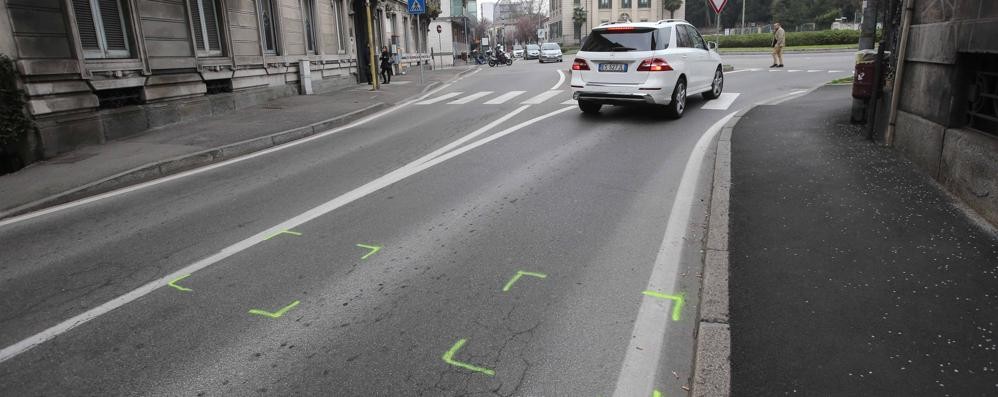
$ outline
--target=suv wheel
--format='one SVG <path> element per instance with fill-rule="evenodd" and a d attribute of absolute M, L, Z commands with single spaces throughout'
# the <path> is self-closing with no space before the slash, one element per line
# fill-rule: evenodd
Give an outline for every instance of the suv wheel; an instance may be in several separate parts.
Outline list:
<path fill-rule="evenodd" d="M 602 104 L 593 102 L 585 101 L 579 101 L 578 103 L 580 108 L 584 113 L 589 114 L 598 114 L 601 108 Z"/>
<path fill-rule="evenodd" d="M 686 83 L 685 79 L 681 77 L 677 82 L 673 93 L 671 103 L 666 108 L 667 115 L 671 118 L 681 118 L 685 110 L 687 97 L 686 87 Z"/>
<path fill-rule="evenodd" d="M 710 91 L 703 92 L 702 95 L 704 98 L 709 100 L 718 98 L 723 90 L 724 77 L 722 71 L 719 67 L 715 72 L 712 84 Z"/>

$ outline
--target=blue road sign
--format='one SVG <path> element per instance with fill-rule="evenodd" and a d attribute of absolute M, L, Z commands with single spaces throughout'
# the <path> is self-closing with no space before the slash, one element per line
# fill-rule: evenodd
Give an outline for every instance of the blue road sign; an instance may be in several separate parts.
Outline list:
<path fill-rule="evenodd" d="M 412 15 L 416 15 L 425 13 L 426 7 L 425 0 L 408 0 L 408 13 Z"/>

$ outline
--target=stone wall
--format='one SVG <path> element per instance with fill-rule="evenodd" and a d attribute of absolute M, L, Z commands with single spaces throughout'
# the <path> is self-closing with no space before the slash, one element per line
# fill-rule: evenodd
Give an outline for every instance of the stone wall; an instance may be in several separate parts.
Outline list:
<path fill-rule="evenodd" d="M 934 178 L 992 223 L 998 224 L 998 133 L 989 129 L 979 130 L 968 126 L 968 99 L 978 94 L 975 81 L 980 74 L 982 62 L 998 55 L 998 2 L 987 0 L 916 0 L 906 57 L 896 127 L 895 146 L 915 164 Z"/>

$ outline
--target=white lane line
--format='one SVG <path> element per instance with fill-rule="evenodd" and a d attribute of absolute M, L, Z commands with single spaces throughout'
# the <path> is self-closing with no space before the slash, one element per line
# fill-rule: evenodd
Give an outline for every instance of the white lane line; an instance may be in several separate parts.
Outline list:
<path fill-rule="evenodd" d="M 551 88 L 551 90 L 555 90 L 559 88 L 561 84 L 565 81 L 565 76 L 564 72 L 560 69 L 556 69 L 556 71 L 559 75 L 559 79 L 557 83 Z"/>
<path fill-rule="evenodd" d="M 309 210 L 227 247 L 216 253 L 200 260 L 105 303 L 0 350 L 0 364 L 28 350 L 71 330 L 76 327 L 136 300 L 166 285 L 172 280 L 185 275 L 194 273 L 260 243 L 273 234 L 283 230 L 289 230 L 310 221 L 429 168 L 542 120 L 572 109 L 575 107 L 567 107 L 533 118 L 446 154 L 422 162 L 428 155 Z M 495 126 L 528 107 L 524 106 L 515 111 L 471 134 L 479 133 L 483 128 Z"/>
<path fill-rule="evenodd" d="M 828 73 L 843 73 L 843 71 L 839 70 L 829 70 Z"/>
<path fill-rule="evenodd" d="M 767 71 L 772 72 L 777 72 L 780 70 L 774 69 L 770 69 Z"/>
<path fill-rule="evenodd" d="M 485 104 L 493 105 L 494 104 L 502 104 L 517 96 L 521 95 L 527 91 L 510 91 L 491 100 L 484 103 Z"/>
<path fill-rule="evenodd" d="M 791 73 L 795 72 L 799 72 L 802 70 L 795 70 L 789 69 L 791 70 L 787 70 L 785 71 Z"/>
<path fill-rule="evenodd" d="M 456 82 L 475 74 L 482 69 L 476 70 L 451 82 L 444 84 L 417 97 L 403 102 L 397 105 L 362 118 L 343 126 L 327 130 L 308 137 L 288 142 L 284 144 L 217 163 L 168 176 L 120 189 L 32 212 L 0 220 L 0 229 L 5 226 L 88 204 L 105 199 L 114 197 L 190 176 L 195 175 L 290 148 L 332 135 L 367 123 L 376 120 L 429 97 L 451 86 Z M 363 112 L 366 108 L 358 110 Z"/>
<path fill-rule="evenodd" d="M 424 163 L 433 159 L 465 143 L 490 130 L 499 124 L 504 122 L 530 107 L 528 106 L 520 106 L 520 107 L 492 122 L 467 135 L 429 153 L 414 161 L 410 164 L 416 165 Z"/>
<path fill-rule="evenodd" d="M 642 295 L 640 306 L 616 385 L 613 397 L 647 396 L 652 394 L 658 372 L 664 337 L 669 327 L 673 323 L 670 319 L 673 301 Z M 646 289 L 669 294 L 680 293 L 672 290 L 676 286 L 677 276 L 693 203 L 696 198 L 696 187 L 705 155 L 714 137 L 735 113 L 731 113 L 714 124 L 703 133 L 691 152 L 674 199 L 664 236 Z M 688 319 L 693 319 L 696 309 L 690 306 L 684 315 Z M 631 292 L 639 295 L 640 290 Z"/>
<path fill-rule="evenodd" d="M 531 105 L 540 104 L 555 96 L 556 96 L 562 92 L 561 90 L 549 90 L 551 91 L 546 91 L 531 98 L 521 103 L 525 105 Z"/>
<path fill-rule="evenodd" d="M 700 109 L 713 110 L 726 110 L 730 107 L 740 94 L 741 93 L 723 93 L 716 99 L 707 101 Z"/>
<path fill-rule="evenodd" d="M 465 104 L 485 96 L 489 95 L 493 93 L 493 91 L 482 91 L 462 98 L 454 101 L 448 102 L 448 104 Z"/>
<path fill-rule="evenodd" d="M 777 105 L 786 102 L 809 92 L 809 90 L 796 90 L 786 94 L 778 97 L 768 101 L 763 102 L 767 105 Z"/>
<path fill-rule="evenodd" d="M 416 103 L 416 105 L 425 105 L 432 104 L 446 100 L 462 94 L 462 92 L 453 92 L 445 94 L 438 97 L 431 99 L 426 100 Z"/>
<path fill-rule="evenodd" d="M 388 83 L 391 84 L 403 85 L 412 83 L 412 81 L 398 81 L 394 83 Z"/>
<path fill-rule="evenodd" d="M 821 72 L 821 70 L 807 70 L 807 73 L 810 73 Z"/>
<path fill-rule="evenodd" d="M 561 105 L 578 105 L 577 100 L 573 99 L 569 99 L 571 100 L 567 100 L 561 103 Z"/>
<path fill-rule="evenodd" d="M 723 73 L 727 75 L 729 74 L 733 74 L 750 71 L 754 71 L 758 69 L 739 69 L 741 70 L 736 70 L 725 72 Z"/>

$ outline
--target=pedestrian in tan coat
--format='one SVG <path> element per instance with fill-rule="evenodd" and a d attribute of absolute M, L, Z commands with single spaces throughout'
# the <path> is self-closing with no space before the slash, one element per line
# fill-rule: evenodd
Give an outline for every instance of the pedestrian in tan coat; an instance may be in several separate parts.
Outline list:
<path fill-rule="evenodd" d="M 785 31 L 778 22 L 773 25 L 774 30 L 772 58 L 773 58 L 773 64 L 770 68 L 777 67 L 784 67 L 783 62 L 783 49 L 785 46 Z"/>

